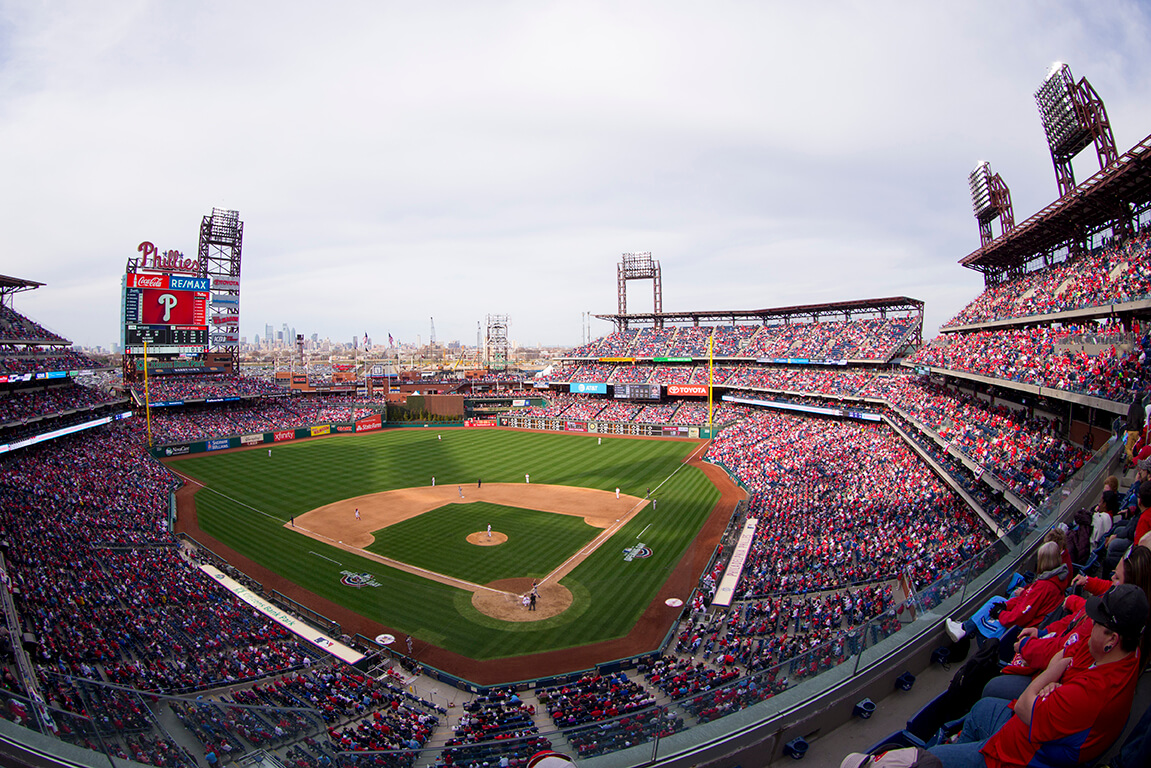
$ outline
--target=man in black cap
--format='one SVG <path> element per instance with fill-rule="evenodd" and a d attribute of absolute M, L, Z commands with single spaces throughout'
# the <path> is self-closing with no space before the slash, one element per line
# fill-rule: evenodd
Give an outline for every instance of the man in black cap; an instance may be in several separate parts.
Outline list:
<path fill-rule="evenodd" d="M 944 768 L 1019 765 L 1071 766 L 1096 760 L 1121 735 L 1130 711 L 1136 683 L 1142 664 L 1137 650 L 1148 619 L 1149 606 L 1146 593 L 1138 586 L 1120 583 L 1101 596 L 1087 599 L 1086 612 L 1093 622 L 1091 631 L 1061 651 L 1014 702 L 992 698 L 981 699 L 966 717 L 958 742 L 931 748 L 931 752 L 941 759 Z"/>

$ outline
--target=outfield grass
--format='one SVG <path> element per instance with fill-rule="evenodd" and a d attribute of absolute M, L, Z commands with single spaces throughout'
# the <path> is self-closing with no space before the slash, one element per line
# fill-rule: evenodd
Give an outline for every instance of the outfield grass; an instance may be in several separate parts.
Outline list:
<path fill-rule="evenodd" d="M 343 436 L 273 446 L 271 458 L 265 447 L 226 454 L 202 454 L 173 462 L 173 467 L 208 486 L 195 496 L 200 528 L 233 549 L 315 593 L 387 625 L 457 653 L 476 659 L 502 658 L 586 644 L 626 635 L 699 531 L 720 494 L 699 470 L 681 464 L 697 444 L 677 441 L 606 438 L 598 445 L 596 436 L 502 431 L 428 428 Z M 290 517 L 339 500 L 370 493 L 431 484 L 469 484 L 477 482 L 522 482 L 526 472 L 534 482 L 621 491 L 641 497 L 651 487 L 659 509 L 645 508 L 561 582 L 573 593 L 574 603 L 564 614 L 538 622 L 510 623 L 482 615 L 471 606 L 469 593 L 414 576 L 293 533 L 283 525 Z M 350 588 L 340 583 L 341 571 L 373 574 L 383 587 Z M 639 542 L 649 547 L 652 556 L 625 561 L 624 551 Z M 416 537 L 435 521 L 425 514 L 413 522 Z M 549 514 L 550 522 L 579 519 Z"/>
<path fill-rule="evenodd" d="M 380 555 L 478 584 L 509 578 L 524 577 L 543 578 L 593 539 L 602 530 L 589 525 L 580 517 L 511 507 L 478 501 L 465 504 L 450 504 L 374 532 L 375 541 L 365 549 Z M 494 530 L 507 535 L 508 540 L 498 546 L 478 546 L 467 541 L 468 534 L 485 531 L 489 523 Z"/>

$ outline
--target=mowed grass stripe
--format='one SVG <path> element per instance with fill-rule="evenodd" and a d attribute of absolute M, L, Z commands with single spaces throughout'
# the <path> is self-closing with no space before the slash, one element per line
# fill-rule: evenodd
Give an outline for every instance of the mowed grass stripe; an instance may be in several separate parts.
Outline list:
<path fill-rule="evenodd" d="M 201 528 L 227 545 L 311 591 L 397 629 L 474 659 L 506 657 L 600 641 L 625 635 L 691 543 L 719 495 L 699 470 L 681 465 L 696 443 L 604 437 L 601 446 L 595 436 L 486 430 L 428 430 L 385 430 L 384 432 L 275 445 L 270 459 L 265 448 L 227 454 L 202 454 L 175 462 L 173 467 L 214 489 L 266 513 L 270 518 L 204 491 L 196 496 Z M 670 482 L 654 491 L 658 509 L 646 508 L 564 581 L 577 601 L 562 615 L 533 623 L 502 623 L 478 614 L 470 604 L 470 595 L 291 533 L 279 522 L 324 504 L 359 495 L 432 483 L 473 486 L 476 481 L 521 483 L 527 471 L 533 482 L 622 491 L 641 498 L 682 467 Z M 339 582 L 342 570 L 372 574 L 382 587 L 354 589 Z M 625 562 L 623 553 L 650 522 L 641 540 L 652 548 L 652 556 Z M 310 554 L 311 550 L 341 562 L 340 566 Z"/>

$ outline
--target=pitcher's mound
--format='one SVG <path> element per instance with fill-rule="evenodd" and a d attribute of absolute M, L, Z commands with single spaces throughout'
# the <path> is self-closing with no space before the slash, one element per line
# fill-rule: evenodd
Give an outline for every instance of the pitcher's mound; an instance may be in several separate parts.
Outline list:
<path fill-rule="evenodd" d="M 501 591 L 477 590 L 472 597 L 472 603 L 475 608 L 486 615 L 505 621 L 526 622 L 542 620 L 559 614 L 572 605 L 573 597 L 569 590 L 561 585 L 550 582 L 538 587 L 538 596 L 536 610 L 532 611 L 522 605 L 522 596 L 530 592 L 533 582 L 532 578 L 515 578 L 491 582 L 485 586 Z"/>
<path fill-rule="evenodd" d="M 467 535 L 466 540 L 472 544 L 482 546 L 492 546 L 504 543 L 508 540 L 507 534 L 492 531 L 490 535 L 485 531 L 481 531 Z"/>

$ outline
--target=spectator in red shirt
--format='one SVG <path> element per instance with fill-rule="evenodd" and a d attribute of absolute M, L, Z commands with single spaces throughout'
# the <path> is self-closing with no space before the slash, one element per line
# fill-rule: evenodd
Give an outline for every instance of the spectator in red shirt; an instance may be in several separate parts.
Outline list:
<path fill-rule="evenodd" d="M 1085 610 L 1094 623 L 1091 632 L 1054 657 L 1017 700 L 983 699 L 967 715 L 958 742 L 934 747 L 930 751 L 941 760 L 944 768 L 967 768 L 1039 765 L 1067 768 L 1096 760 L 1121 734 L 1128 718 L 1141 663 L 1138 650 L 1148 617 L 1148 599 L 1143 590 L 1134 585 L 1117 585 L 1103 596 L 1088 599 Z"/>

